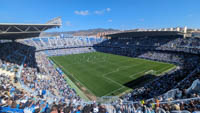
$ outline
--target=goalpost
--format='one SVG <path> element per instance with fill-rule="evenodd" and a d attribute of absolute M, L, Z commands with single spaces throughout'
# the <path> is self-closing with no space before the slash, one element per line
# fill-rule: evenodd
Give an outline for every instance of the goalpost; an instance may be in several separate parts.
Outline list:
<path fill-rule="evenodd" d="M 156 75 L 157 73 L 157 72 L 153 70 L 148 70 L 150 71 L 146 71 L 145 74 L 149 74 Z"/>

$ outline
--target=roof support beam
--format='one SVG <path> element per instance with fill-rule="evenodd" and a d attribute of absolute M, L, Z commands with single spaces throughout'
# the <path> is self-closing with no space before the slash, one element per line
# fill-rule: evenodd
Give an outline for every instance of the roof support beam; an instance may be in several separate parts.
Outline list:
<path fill-rule="evenodd" d="M 48 27 L 44 27 L 41 31 L 45 31 L 47 28 Z"/>
<path fill-rule="evenodd" d="M 25 31 L 26 33 L 30 28 L 30 26 L 28 26 Z"/>
<path fill-rule="evenodd" d="M 11 27 L 10 25 L 6 30 L 5 32 L 9 32 L 8 31 Z"/>
<path fill-rule="evenodd" d="M 38 28 L 34 26 L 33 28 L 37 31 L 40 31 L 41 32 Z"/>
<path fill-rule="evenodd" d="M 25 32 L 24 31 L 16 26 L 13 27 L 21 32 Z"/>

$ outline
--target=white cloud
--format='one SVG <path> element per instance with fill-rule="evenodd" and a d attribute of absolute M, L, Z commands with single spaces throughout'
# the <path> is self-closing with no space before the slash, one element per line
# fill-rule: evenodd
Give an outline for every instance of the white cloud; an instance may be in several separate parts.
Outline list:
<path fill-rule="evenodd" d="M 79 11 L 76 11 L 74 12 L 75 14 L 84 16 L 89 15 L 89 11 L 87 10 L 83 10 Z"/>
<path fill-rule="evenodd" d="M 101 15 L 105 13 L 106 12 L 110 12 L 112 10 L 109 8 L 105 8 L 107 9 L 98 10 L 94 11 L 94 14 Z"/>
<path fill-rule="evenodd" d="M 72 26 L 71 22 L 70 21 L 66 21 L 66 26 Z"/>
<path fill-rule="evenodd" d="M 110 19 L 107 21 L 111 23 L 112 21 L 112 19 Z"/>
<path fill-rule="evenodd" d="M 112 10 L 110 8 L 106 8 L 106 11 L 109 12 Z"/>
<path fill-rule="evenodd" d="M 99 11 L 98 10 L 93 13 L 100 15 L 104 13 L 104 11 L 103 10 Z"/>

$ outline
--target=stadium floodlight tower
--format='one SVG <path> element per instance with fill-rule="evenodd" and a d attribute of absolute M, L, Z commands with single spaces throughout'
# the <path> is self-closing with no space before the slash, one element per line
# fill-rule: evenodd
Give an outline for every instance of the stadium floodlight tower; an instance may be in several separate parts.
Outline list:
<path fill-rule="evenodd" d="M 42 32 L 49 29 L 54 28 L 59 28 L 62 24 L 61 17 L 56 17 L 58 18 L 55 18 L 51 20 L 44 24 L 25 24 L 21 23 L 23 24 L 15 23 L 0 23 L 0 39 L 13 40 L 13 41 L 17 39 L 22 39 L 34 37 L 38 37 L 40 34 Z"/>

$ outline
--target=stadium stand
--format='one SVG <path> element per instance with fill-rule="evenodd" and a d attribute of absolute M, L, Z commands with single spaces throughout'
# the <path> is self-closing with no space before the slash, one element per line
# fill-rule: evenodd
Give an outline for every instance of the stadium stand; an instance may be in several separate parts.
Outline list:
<path fill-rule="evenodd" d="M 200 111 L 200 67 L 199 63 L 200 43 L 199 38 L 193 38 L 191 37 L 183 38 L 181 34 L 159 35 L 154 36 L 152 33 L 149 37 L 139 35 L 135 37 L 134 34 L 121 34 L 116 34 L 110 39 L 87 37 L 80 37 L 67 38 L 57 37 L 40 37 L 14 41 L 0 41 L 0 112 L 19 113 L 81 113 L 139 113 L 143 112 L 146 113 L 161 112 L 165 113 L 169 112 L 176 113 L 183 113 L 196 112 Z M 71 88 L 65 80 L 62 70 L 54 67 L 54 63 L 46 57 L 51 56 L 55 56 L 85 53 L 99 51 L 107 53 L 153 60 L 167 62 L 177 65 L 177 67 L 143 86 L 135 89 L 131 92 L 121 96 L 121 98 L 110 103 L 100 103 L 93 101 L 85 101 L 78 96 L 75 89 Z"/>

